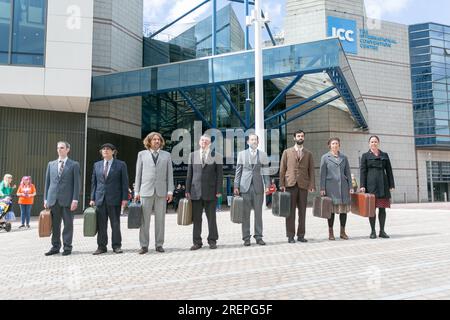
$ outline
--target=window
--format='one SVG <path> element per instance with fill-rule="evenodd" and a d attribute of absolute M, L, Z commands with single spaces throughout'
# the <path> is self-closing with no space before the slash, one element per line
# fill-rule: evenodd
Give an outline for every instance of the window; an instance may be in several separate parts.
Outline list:
<path fill-rule="evenodd" d="M 47 10 L 47 0 L 0 0 L 0 64 L 27 65 L 44 66 L 45 39 Z"/>
<path fill-rule="evenodd" d="M 9 51 L 10 37 L 11 15 L 11 0 L 0 0 L 0 64 L 7 64 L 9 61 Z"/>

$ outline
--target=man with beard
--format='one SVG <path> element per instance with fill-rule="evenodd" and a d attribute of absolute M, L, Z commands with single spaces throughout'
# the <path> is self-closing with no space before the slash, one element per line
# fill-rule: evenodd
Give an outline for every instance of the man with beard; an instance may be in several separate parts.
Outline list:
<path fill-rule="evenodd" d="M 298 208 L 299 221 L 297 231 L 297 241 L 302 242 L 308 242 L 305 238 L 305 223 L 307 200 L 308 191 L 313 193 L 315 189 L 314 162 L 312 153 L 303 146 L 305 137 L 304 130 L 299 130 L 294 133 L 294 146 L 285 150 L 282 155 L 280 167 L 280 187 L 281 191 L 290 193 L 291 197 L 291 214 L 286 220 L 286 231 L 289 243 L 295 243 L 295 230 L 296 208 Z"/>

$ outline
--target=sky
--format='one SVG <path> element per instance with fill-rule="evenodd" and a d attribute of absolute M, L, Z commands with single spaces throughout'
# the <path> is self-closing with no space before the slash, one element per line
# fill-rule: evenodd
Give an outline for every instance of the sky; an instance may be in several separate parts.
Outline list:
<path fill-rule="evenodd" d="M 366 10 L 368 16 L 374 18 L 405 24 L 412 24 L 424 22 L 433 22 L 450 25 L 450 1 L 446 0 L 365 0 Z M 153 32 L 164 26 L 204 1 L 205 0 L 144 0 L 144 24 L 148 30 Z M 211 11 L 211 4 L 209 3 L 204 5 L 197 10 L 181 20 L 177 24 L 163 32 L 160 38 L 162 40 L 166 40 L 178 34 L 187 29 L 198 21 L 209 15 Z M 276 34 L 283 32 L 283 20 L 285 13 L 285 8 L 286 0 L 261 0 L 262 6 L 264 12 L 269 12 L 271 31 Z M 233 6 L 242 24 L 244 20 L 244 5 L 233 2 Z M 226 0 L 218 0 L 218 10 L 230 2 Z"/>

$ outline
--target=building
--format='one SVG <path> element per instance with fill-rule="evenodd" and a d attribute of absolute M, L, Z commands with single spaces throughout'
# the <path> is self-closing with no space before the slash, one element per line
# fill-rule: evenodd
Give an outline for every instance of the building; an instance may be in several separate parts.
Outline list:
<path fill-rule="evenodd" d="M 421 187 L 421 198 L 432 199 L 431 186 L 433 186 L 433 199 L 439 201 L 445 200 L 445 194 L 449 195 L 450 187 L 450 75 L 450 27 L 434 23 L 415 24 L 409 27 L 410 50 L 412 70 L 411 74 L 414 109 L 414 126 L 417 150 L 419 181 Z"/>
<path fill-rule="evenodd" d="M 136 154 L 143 149 L 142 138 L 150 131 L 160 131 L 166 137 L 169 150 L 175 146 L 170 133 L 179 127 L 194 132 L 194 121 L 201 121 L 204 129 L 247 129 L 253 127 L 253 54 L 245 40 L 248 35 L 230 4 L 217 11 L 215 19 L 207 18 L 166 42 L 143 36 L 143 0 L 95 0 L 73 1 L 47 0 L 0 0 L 0 174 L 12 173 L 17 181 L 24 175 L 31 175 L 38 188 L 37 204 L 42 201 L 46 163 L 56 157 L 56 142 L 67 139 L 72 145 L 72 158 L 81 162 L 85 199 L 87 203 L 92 164 L 99 159 L 98 148 L 104 141 L 113 143 L 119 147 L 119 158 L 127 162 L 131 183 L 134 178 Z M 369 135 L 378 135 L 381 139 L 381 148 L 390 154 L 396 180 L 395 202 L 430 201 L 432 184 L 435 200 L 442 200 L 444 192 L 449 192 L 450 172 L 449 93 L 449 27 L 430 23 L 411 26 L 366 18 L 363 0 L 286 0 L 285 37 L 264 43 L 264 98 L 266 127 L 278 132 L 279 145 L 279 150 L 270 150 L 276 154 L 292 144 L 292 133 L 299 127 L 307 132 L 306 147 L 313 151 L 318 170 L 321 155 L 327 151 L 326 141 L 333 136 L 341 137 L 343 152 L 349 156 L 352 172 L 359 176 L 359 159 L 368 149 Z M 226 166 L 224 185 L 230 191 L 235 168 Z M 176 179 L 181 181 L 186 173 L 184 165 L 176 165 Z M 216 20 L 216 37 L 212 37 L 211 23 Z M 41 209 L 36 204 L 33 215 Z"/>

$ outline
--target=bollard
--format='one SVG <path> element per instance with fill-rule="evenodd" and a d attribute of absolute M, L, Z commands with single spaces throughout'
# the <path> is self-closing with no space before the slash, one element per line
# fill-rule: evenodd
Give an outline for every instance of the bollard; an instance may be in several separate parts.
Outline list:
<path fill-rule="evenodd" d="M 447 193 L 448 192 L 444 192 L 444 202 L 448 202 Z"/>
<path fill-rule="evenodd" d="M 407 194 L 408 193 L 404 192 L 404 203 L 407 204 Z"/>

